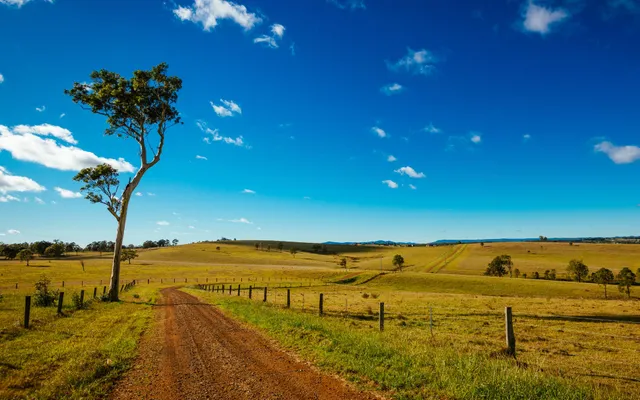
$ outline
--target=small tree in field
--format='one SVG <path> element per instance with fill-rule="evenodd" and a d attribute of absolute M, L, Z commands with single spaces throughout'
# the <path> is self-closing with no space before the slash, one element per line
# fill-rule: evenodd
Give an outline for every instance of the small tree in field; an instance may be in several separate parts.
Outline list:
<path fill-rule="evenodd" d="M 278 246 L 279 251 L 282 252 L 284 247 L 284 244 L 281 242 L 279 242 L 277 248 Z"/>
<path fill-rule="evenodd" d="M 607 297 L 607 285 L 614 281 L 614 273 L 610 270 L 605 268 L 601 268 L 593 274 L 592 279 L 595 282 L 603 286 L 604 288 L 605 300 Z"/>
<path fill-rule="evenodd" d="M 97 114 L 106 117 L 108 125 L 104 135 L 135 140 L 140 158 L 140 166 L 133 177 L 128 180 L 123 191 L 119 193 L 120 183 L 117 170 L 108 163 L 81 170 L 73 179 L 85 183 L 81 190 L 86 193 L 86 198 L 93 203 L 103 203 L 117 222 L 116 240 L 114 245 L 109 297 L 111 301 L 118 301 L 118 296 L 122 245 L 131 197 L 145 173 L 160 161 L 165 141 L 165 136 L 167 129 L 182 122 L 179 113 L 174 106 L 177 101 L 178 93 L 182 86 L 182 80 L 177 77 L 167 76 L 168 64 L 162 63 L 147 71 L 139 70 L 134 72 L 132 78 L 128 79 L 116 73 L 105 70 L 91 72 L 92 85 L 75 82 L 72 89 L 64 91 L 75 102 Z M 155 142 L 148 136 L 155 131 L 157 135 Z"/>
<path fill-rule="evenodd" d="M 131 264 L 131 261 L 139 256 L 137 251 L 133 249 L 123 249 L 121 255 L 121 261 L 128 261 L 129 264 Z"/>
<path fill-rule="evenodd" d="M 549 279 L 554 280 L 555 280 L 557 276 L 556 271 L 555 269 L 551 269 L 550 273 L 549 274 Z"/>
<path fill-rule="evenodd" d="M 347 258 L 345 257 L 344 256 L 341 260 L 339 265 L 344 268 L 347 269 Z"/>
<path fill-rule="evenodd" d="M 496 276 L 501 277 L 507 274 L 507 268 L 511 277 L 511 270 L 512 272 L 513 263 L 509 255 L 501 255 L 495 257 L 488 265 L 485 271 L 484 275 L 491 276 Z"/>
<path fill-rule="evenodd" d="M 60 257 L 64 254 L 65 250 L 65 246 L 61 243 L 55 243 L 45 249 L 44 255 L 47 257 L 56 257 L 56 258 Z"/>
<path fill-rule="evenodd" d="M 567 271 L 571 279 L 581 282 L 588 276 L 589 270 L 587 266 L 580 260 L 572 259 L 569 263 L 568 268 L 567 266 Z"/>
<path fill-rule="evenodd" d="M 21 262 L 22 261 L 26 261 L 26 266 L 30 266 L 29 265 L 30 260 L 32 260 L 34 256 L 32 251 L 29 249 L 24 249 L 19 252 L 18 253 L 17 255 Z"/>
<path fill-rule="evenodd" d="M 255 243 L 255 249 L 258 250 L 259 250 L 260 246 L 260 244 L 259 243 Z"/>
<path fill-rule="evenodd" d="M 532 275 L 533 279 L 539 279 L 539 272 L 535 271 L 534 271 Z"/>
<path fill-rule="evenodd" d="M 514 276 L 517 278 L 519 278 L 521 274 L 520 270 L 516 268 L 514 271 Z"/>
<path fill-rule="evenodd" d="M 172 245 L 175 246 L 177 246 L 179 242 L 179 240 L 177 239 L 173 239 L 172 241 Z"/>
<path fill-rule="evenodd" d="M 627 294 L 628 298 L 630 298 L 630 288 L 635 283 L 636 275 L 629 268 L 625 267 L 617 274 L 616 278 L 618 282 L 619 291 Z"/>
<path fill-rule="evenodd" d="M 291 248 L 290 251 L 291 255 L 295 258 L 296 254 L 298 253 L 298 249 L 296 248 Z"/>
<path fill-rule="evenodd" d="M 398 254 L 395 254 L 392 262 L 394 266 L 396 266 L 401 272 L 405 261 L 402 255 Z"/>

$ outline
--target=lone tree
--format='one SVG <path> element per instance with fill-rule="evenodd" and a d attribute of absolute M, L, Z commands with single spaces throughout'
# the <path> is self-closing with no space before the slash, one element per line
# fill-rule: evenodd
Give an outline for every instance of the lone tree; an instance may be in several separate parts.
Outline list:
<path fill-rule="evenodd" d="M 488 265 L 485 271 L 484 275 L 491 276 L 496 276 L 501 277 L 507 274 L 507 270 L 511 277 L 513 263 L 510 255 L 501 255 L 495 257 Z"/>
<path fill-rule="evenodd" d="M 581 282 L 588 276 L 589 270 L 587 266 L 581 260 L 573 259 L 569 262 L 568 268 L 567 266 L 567 271 L 571 279 Z"/>
<path fill-rule="evenodd" d="M 296 254 L 298 253 L 298 249 L 296 248 L 291 248 L 290 251 L 291 255 L 295 258 Z"/>
<path fill-rule="evenodd" d="M 282 252 L 284 247 L 284 244 L 281 242 L 279 242 L 277 248 L 278 246 L 279 251 Z"/>
<path fill-rule="evenodd" d="M 20 261 L 26 261 L 26 266 L 30 266 L 29 265 L 30 260 L 32 260 L 34 256 L 33 253 L 30 249 L 22 249 L 22 250 L 18 252 L 17 256 L 19 257 Z"/>
<path fill-rule="evenodd" d="M 171 243 L 172 243 L 173 246 L 177 246 L 179 242 L 179 240 L 177 239 L 173 239 Z"/>
<path fill-rule="evenodd" d="M 400 254 L 396 254 L 393 259 L 393 265 L 395 266 L 401 271 L 405 262 L 404 258 Z"/>
<path fill-rule="evenodd" d="M 121 253 L 121 261 L 128 261 L 129 264 L 131 264 L 131 260 L 132 260 L 138 257 L 139 255 L 137 251 L 133 249 L 123 249 Z"/>
<path fill-rule="evenodd" d="M 607 285 L 614 281 L 614 273 L 610 270 L 605 268 L 601 268 L 593 274 L 592 279 L 595 282 L 601 285 L 603 285 L 604 289 L 605 299 L 607 298 Z"/>
<path fill-rule="evenodd" d="M 339 265 L 344 268 L 347 269 L 347 258 L 345 257 L 344 256 L 341 260 Z"/>
<path fill-rule="evenodd" d="M 107 118 L 108 126 L 105 131 L 105 135 L 134 140 L 139 148 L 140 166 L 133 178 L 129 179 L 121 193 L 118 192 L 120 183 L 117 170 L 108 163 L 81 170 L 73 180 L 85 183 L 81 190 L 86 193 L 86 198 L 93 203 L 103 203 L 117 222 L 117 229 L 110 282 L 109 297 L 111 301 L 118 301 L 118 295 L 122 244 L 125 231 L 128 209 L 132 195 L 146 172 L 160 161 L 164 145 L 166 131 L 171 127 L 182 122 L 175 105 L 183 82 L 180 78 L 167 75 L 168 64 L 162 63 L 147 71 L 139 70 L 134 72 L 132 78 L 128 79 L 114 72 L 102 70 L 91 72 L 91 84 L 75 82 L 72 88 L 64 92 L 84 108 Z"/>
<path fill-rule="evenodd" d="M 628 298 L 630 298 L 630 287 L 635 283 L 636 275 L 628 267 L 624 267 L 617 275 L 616 278 L 618 282 L 618 287 L 619 291 L 627 294 Z"/>

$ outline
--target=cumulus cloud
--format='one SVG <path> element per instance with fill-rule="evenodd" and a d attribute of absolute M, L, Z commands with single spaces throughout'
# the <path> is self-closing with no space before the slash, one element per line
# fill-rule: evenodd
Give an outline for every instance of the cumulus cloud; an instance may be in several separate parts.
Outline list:
<path fill-rule="evenodd" d="M 82 194 L 78 192 L 73 192 L 73 191 L 58 187 L 55 187 L 54 190 L 58 192 L 60 196 L 60 197 L 68 199 L 77 198 L 81 198 Z"/>
<path fill-rule="evenodd" d="M 402 175 L 406 175 L 412 178 L 424 178 L 425 174 L 421 172 L 420 173 L 416 172 L 413 168 L 409 166 L 405 166 L 405 167 L 398 168 L 400 169 L 393 171 Z"/>
<path fill-rule="evenodd" d="M 240 218 L 238 219 L 230 220 L 230 222 L 237 223 L 249 224 L 253 224 L 254 223 L 250 221 L 245 218 Z"/>
<path fill-rule="evenodd" d="M 381 138 L 385 138 L 388 137 L 387 133 L 382 129 L 376 126 L 371 128 L 372 132 L 374 132 L 377 136 Z"/>
<path fill-rule="evenodd" d="M 562 8 L 554 9 L 548 7 L 536 5 L 533 1 L 529 1 L 523 9 L 522 17 L 523 17 L 522 25 L 523 31 L 537 33 L 541 35 L 545 35 L 551 32 L 552 27 L 567 19 L 570 16 L 568 12 Z"/>
<path fill-rule="evenodd" d="M 279 46 L 278 41 L 282 39 L 283 36 L 286 29 L 283 25 L 275 23 L 270 28 L 270 35 L 264 34 L 259 36 L 254 39 L 254 43 L 262 43 L 272 48 L 277 49 Z M 292 50 L 292 54 L 294 54 L 296 50 Z"/>
<path fill-rule="evenodd" d="M 347 9 L 353 11 L 360 9 L 365 10 L 366 6 L 364 0 L 327 0 L 328 3 L 332 4 L 340 9 Z"/>
<path fill-rule="evenodd" d="M 207 134 L 211 135 L 211 137 L 206 137 L 202 140 L 209 144 L 213 141 L 221 141 L 228 144 L 232 144 L 241 147 L 250 147 L 245 145 L 243 137 L 241 136 L 235 138 L 222 136 L 217 129 L 211 129 L 207 127 L 205 122 L 201 121 L 197 121 L 196 124 L 201 130 Z"/>
<path fill-rule="evenodd" d="M 390 188 L 394 189 L 398 188 L 398 184 L 395 182 L 391 180 L 386 180 L 382 181 L 382 183 L 387 185 Z"/>
<path fill-rule="evenodd" d="M 202 26 L 204 31 L 210 31 L 216 27 L 220 20 L 228 19 L 241 26 L 248 31 L 263 20 L 254 13 L 250 13 L 245 6 L 226 0 L 194 0 L 193 4 L 187 7 L 179 6 L 173 10 L 174 15 L 182 21 L 189 21 Z"/>
<path fill-rule="evenodd" d="M 478 133 L 472 133 L 471 136 L 470 141 L 476 144 L 477 144 L 481 143 L 482 139 L 480 134 Z"/>
<path fill-rule="evenodd" d="M 0 166 L 0 194 L 5 194 L 11 192 L 40 192 L 46 190 L 45 188 L 30 178 L 22 176 L 16 176 L 9 173 L 4 167 Z"/>
<path fill-rule="evenodd" d="M 17 235 L 21 233 L 19 230 L 14 229 L 11 229 L 7 230 L 7 233 L 11 235 Z"/>
<path fill-rule="evenodd" d="M 423 75 L 428 76 L 436 71 L 436 65 L 439 61 L 430 51 L 423 49 L 416 51 L 409 49 L 407 55 L 398 60 L 397 62 L 393 63 L 387 61 L 387 66 L 390 70 L 398 72 L 404 71 L 416 75 Z"/>
<path fill-rule="evenodd" d="M 279 24 L 276 23 L 271 26 L 271 31 L 274 37 L 277 37 L 282 38 L 286 29 L 283 25 Z"/>
<path fill-rule="evenodd" d="M 614 163 L 619 164 L 625 164 L 632 163 L 640 159 L 640 147 L 631 145 L 621 146 L 617 146 L 608 141 L 604 141 L 593 146 L 595 151 L 605 153 Z"/>
<path fill-rule="evenodd" d="M 157 225 L 162 226 L 168 226 L 171 224 L 167 221 L 157 221 Z"/>
<path fill-rule="evenodd" d="M 382 93 L 388 96 L 401 93 L 404 89 L 405 88 L 401 85 L 397 83 L 393 83 L 384 86 L 380 89 Z"/>
<path fill-rule="evenodd" d="M 397 160 L 397 158 L 392 155 L 390 155 L 387 157 L 387 161 L 389 162 L 393 162 Z"/>
<path fill-rule="evenodd" d="M 423 129 L 425 132 L 433 134 L 437 134 L 442 132 L 441 129 L 438 128 L 433 125 L 433 123 L 431 123 Z"/>
<path fill-rule="evenodd" d="M 234 102 L 230 100 L 219 99 L 222 105 L 217 105 L 211 101 L 210 104 L 214 110 L 217 115 L 221 117 L 228 117 L 240 114 L 242 114 L 241 108 Z"/>
<path fill-rule="evenodd" d="M 256 192 L 252 190 L 248 189 L 244 189 L 242 192 L 242 193 L 247 194 L 256 194 Z"/>
<path fill-rule="evenodd" d="M 36 111 L 40 112 L 44 112 L 46 109 L 46 108 L 44 105 L 40 107 L 36 107 Z"/>
<path fill-rule="evenodd" d="M 42 139 L 41 135 L 50 135 L 57 139 L 61 137 L 68 142 L 75 141 L 70 132 L 62 128 L 46 124 L 37 126 L 30 126 L 20 125 L 12 129 L 0 124 L 0 151 L 4 150 L 9 152 L 14 159 L 37 163 L 55 169 L 69 171 L 78 171 L 83 168 L 96 166 L 105 162 L 121 172 L 131 172 L 135 170 L 133 166 L 122 158 L 116 159 L 103 158 L 74 146 L 62 146 L 52 139 Z"/>
<path fill-rule="evenodd" d="M 208 160 L 207 157 L 198 155 L 196 155 L 195 158 L 201 160 Z"/>

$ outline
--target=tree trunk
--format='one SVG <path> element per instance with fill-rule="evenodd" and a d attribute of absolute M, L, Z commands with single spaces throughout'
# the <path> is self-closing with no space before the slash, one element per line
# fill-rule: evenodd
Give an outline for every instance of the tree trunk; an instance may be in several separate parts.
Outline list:
<path fill-rule="evenodd" d="M 604 285 L 605 299 L 607 299 L 607 287 L 608 286 Z"/>
<path fill-rule="evenodd" d="M 118 223 L 117 234 L 114 249 L 114 253 L 112 265 L 112 271 L 110 281 L 109 295 L 110 301 L 119 301 L 119 285 L 120 268 L 121 260 L 121 253 L 126 223 L 129 199 L 124 196 L 128 195 L 126 189 L 124 194 L 123 192 L 121 215 Z"/>

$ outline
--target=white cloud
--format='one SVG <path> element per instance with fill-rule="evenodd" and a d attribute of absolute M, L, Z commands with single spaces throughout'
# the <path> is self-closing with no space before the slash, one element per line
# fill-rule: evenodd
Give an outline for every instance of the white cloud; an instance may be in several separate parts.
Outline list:
<path fill-rule="evenodd" d="M 211 135 L 211 137 L 206 137 L 202 139 L 208 144 L 211 144 L 211 141 L 223 141 L 224 143 L 231 144 L 242 147 L 251 148 L 245 145 L 242 135 L 236 138 L 221 136 L 218 129 L 209 129 L 203 121 L 197 121 L 196 123 L 199 128 L 204 132 Z"/>
<path fill-rule="evenodd" d="M 51 204 L 53 204 L 53 205 L 57 204 L 57 202 L 53 200 L 52 199 Z"/>
<path fill-rule="evenodd" d="M 537 33 L 544 35 L 550 33 L 552 27 L 569 17 L 568 12 L 561 8 L 553 9 L 537 5 L 531 0 L 530 0 L 523 10 L 523 18 L 522 27 L 525 31 Z"/>
<path fill-rule="evenodd" d="M 54 190 L 57 191 L 62 198 L 70 199 L 73 198 L 81 198 L 82 194 L 78 192 L 73 192 L 73 191 L 58 187 L 55 187 Z"/>
<path fill-rule="evenodd" d="M 279 47 L 275 39 L 268 35 L 264 35 L 264 34 L 254 39 L 254 43 L 258 43 L 256 44 L 262 43 L 266 44 L 269 47 L 273 48 L 277 48 Z"/>
<path fill-rule="evenodd" d="M 242 193 L 247 194 L 256 194 L 256 192 L 252 190 L 248 189 L 244 189 L 242 192 Z"/>
<path fill-rule="evenodd" d="M 237 114 L 242 114 L 242 110 L 235 102 L 228 100 L 220 99 L 220 102 L 224 105 L 217 105 L 211 101 L 210 104 L 214 110 L 217 115 L 221 117 L 226 117 L 233 116 Z"/>
<path fill-rule="evenodd" d="M 159 221 L 158 220 L 157 225 L 162 226 L 168 226 L 171 224 L 167 221 Z"/>
<path fill-rule="evenodd" d="M 155 193 L 147 192 L 147 195 L 153 197 L 157 195 Z"/>
<path fill-rule="evenodd" d="M 623 146 L 616 146 L 610 142 L 604 141 L 593 146 L 595 151 L 605 153 L 614 163 L 619 164 L 625 164 L 632 163 L 640 159 L 640 147 L 631 145 Z"/>
<path fill-rule="evenodd" d="M 34 197 L 34 201 L 38 204 L 45 204 L 45 203 L 42 199 L 38 197 Z"/>
<path fill-rule="evenodd" d="M 67 129 L 61 127 L 48 124 L 42 124 L 40 125 L 31 126 L 25 125 L 18 125 L 13 128 L 13 132 L 17 134 L 23 135 L 28 134 L 33 134 L 41 136 L 52 136 L 59 139 L 71 144 L 77 144 L 78 142 L 73 137 L 71 132 Z"/>
<path fill-rule="evenodd" d="M 271 31 L 275 38 L 275 36 L 282 38 L 286 29 L 283 25 L 279 24 L 276 23 L 271 26 Z"/>
<path fill-rule="evenodd" d="M 416 172 L 413 168 L 409 166 L 405 166 L 405 167 L 398 168 L 400 169 L 393 171 L 402 175 L 406 175 L 412 178 L 424 178 L 425 174 L 421 172 L 420 173 Z"/>
<path fill-rule="evenodd" d="M 196 155 L 195 158 L 201 160 L 208 160 L 207 157 L 198 155 Z"/>
<path fill-rule="evenodd" d="M 482 139 L 480 134 L 478 133 L 472 133 L 471 136 L 470 141 L 476 144 L 477 144 L 481 143 Z"/>
<path fill-rule="evenodd" d="M 418 189 L 417 188 L 415 185 L 411 184 L 409 184 L 410 189 L 414 190 Z"/>
<path fill-rule="evenodd" d="M 295 43 L 291 43 L 291 45 L 289 47 L 290 51 L 292 56 L 295 56 L 296 54 L 296 50 Z"/>
<path fill-rule="evenodd" d="M 380 91 L 388 96 L 401 93 L 404 89 L 405 88 L 401 85 L 397 83 L 393 83 L 383 86 L 380 90 Z"/>
<path fill-rule="evenodd" d="M 395 182 L 391 180 L 386 180 L 382 181 L 382 183 L 387 185 L 390 188 L 394 189 L 398 188 L 398 184 Z"/>
<path fill-rule="evenodd" d="M 0 83 L 1 85 L 4 81 L 5 80 L 3 75 L 0 73 Z M 0 0 L 1 1 L 3 0 Z"/>
<path fill-rule="evenodd" d="M 189 227 L 188 225 L 188 229 L 195 229 L 195 227 L 190 225 Z"/>
<path fill-rule="evenodd" d="M 32 127 L 20 125 L 12 130 L 0 124 L 0 151 L 5 150 L 11 153 L 12 157 L 17 160 L 33 162 L 55 169 L 69 171 L 78 171 L 83 168 L 105 163 L 109 164 L 121 172 L 132 172 L 136 169 L 121 157 L 117 160 L 99 157 L 92 153 L 73 146 L 62 146 L 52 139 L 44 139 L 35 135 L 46 134 L 56 137 L 65 135 L 67 131 L 61 128 L 46 124 Z M 67 140 L 74 140 L 69 131 L 69 136 L 65 136 Z"/>
<path fill-rule="evenodd" d="M 240 218 L 238 219 L 230 220 L 230 222 L 237 223 L 249 224 L 253 224 L 254 223 L 250 221 L 245 218 Z"/>
<path fill-rule="evenodd" d="M 382 129 L 376 126 L 371 128 L 372 132 L 374 132 L 377 136 L 381 138 L 385 138 L 388 137 L 387 133 Z"/>
<path fill-rule="evenodd" d="M 22 201 L 20 199 L 11 195 L 0 195 L 0 203 L 4 203 L 12 201 L 18 202 Z"/>
<path fill-rule="evenodd" d="M 46 109 L 46 108 L 44 105 L 40 107 L 36 107 L 36 111 L 40 112 L 44 112 Z"/>
<path fill-rule="evenodd" d="M 433 123 L 431 123 L 423 129 L 425 132 L 433 134 L 437 134 L 442 132 L 441 129 L 438 128 L 433 125 Z"/>
<path fill-rule="evenodd" d="M 7 233 L 11 235 L 16 235 L 22 233 L 18 230 L 14 229 L 11 229 L 7 230 Z"/>
<path fill-rule="evenodd" d="M 527 140 L 531 139 L 531 135 L 529 134 L 524 134 L 523 136 L 523 140 L 525 141 L 529 141 Z"/>
<path fill-rule="evenodd" d="M 245 30 L 249 30 L 262 21 L 256 14 L 248 12 L 245 6 L 225 0 L 194 0 L 193 6 L 187 7 L 179 6 L 172 11 L 176 17 L 183 21 L 189 21 L 202 26 L 204 31 L 210 31 L 216 27 L 220 20 L 228 19 L 243 27 Z"/>
<path fill-rule="evenodd" d="M 341 9 L 348 9 L 352 11 L 354 11 L 360 9 L 364 10 L 366 7 L 364 0 L 327 0 L 328 3 L 332 4 Z"/>
<path fill-rule="evenodd" d="M 140 192 L 136 192 L 135 195 L 135 196 L 140 197 L 144 196 L 142 195 L 144 194 Z"/>
<path fill-rule="evenodd" d="M 16 176 L 9 173 L 4 167 L 0 166 L 0 193 L 5 194 L 9 192 L 40 192 L 46 190 L 45 188 L 30 178 L 21 176 Z"/>
<path fill-rule="evenodd" d="M 397 160 L 397 158 L 392 155 L 390 155 L 387 157 L 387 161 L 389 162 L 393 162 Z"/>
<path fill-rule="evenodd" d="M 432 74 L 436 69 L 436 65 L 439 61 L 432 53 L 424 49 L 417 51 L 413 51 L 412 49 L 408 49 L 408 54 L 394 63 L 387 62 L 387 65 L 390 70 L 398 72 L 401 71 L 405 71 L 417 75 L 423 75 L 427 76 Z"/>
<path fill-rule="evenodd" d="M 19 8 L 33 0 L 0 0 L 0 4 L 2 4 L 10 6 L 15 6 Z M 53 0 L 45 0 L 45 2 L 52 3 L 55 1 Z"/>

